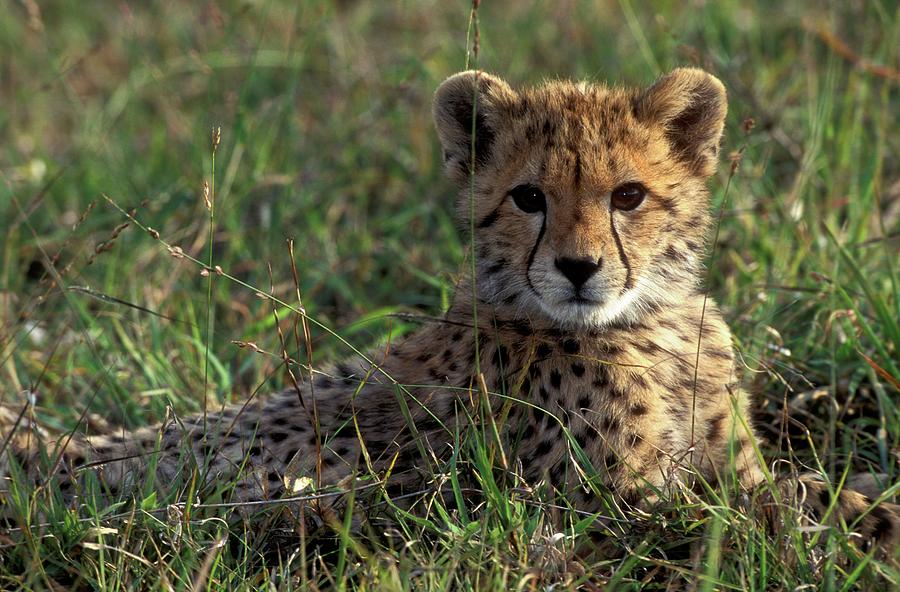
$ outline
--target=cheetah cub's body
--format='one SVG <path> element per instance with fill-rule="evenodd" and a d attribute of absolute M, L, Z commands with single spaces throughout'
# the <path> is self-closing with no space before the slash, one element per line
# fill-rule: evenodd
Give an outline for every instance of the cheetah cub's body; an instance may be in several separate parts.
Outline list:
<path fill-rule="evenodd" d="M 282 496 L 285 476 L 308 475 L 325 486 L 362 472 L 390 473 L 389 483 L 414 486 L 426 477 L 428 459 L 446 459 L 473 418 L 485 392 L 496 417 L 504 417 L 507 435 L 527 479 L 546 479 L 586 511 L 600 508 L 596 491 L 609 491 L 625 503 L 649 505 L 695 474 L 712 483 L 734 477 L 748 491 L 765 480 L 753 443 L 748 396 L 738 387 L 729 331 L 717 308 L 698 286 L 709 221 L 706 180 L 715 172 L 726 111 L 725 89 L 715 77 L 697 69 L 678 69 L 643 91 L 558 81 L 520 92 L 488 74 L 468 71 L 450 78 L 436 92 L 434 113 L 448 174 L 460 186 L 459 217 L 473 221 L 476 275 L 463 281 L 446 316 L 372 356 L 343 362 L 314 379 L 264 401 L 227 408 L 219 413 L 121 435 L 70 440 L 57 467 L 68 495 L 78 496 L 77 467 L 88 464 L 114 489 L 143 475 L 148 459 L 155 457 L 157 482 L 166 483 L 190 467 L 201 467 L 211 480 L 237 482 L 237 495 L 244 499 Z M 896 537 L 896 514 L 885 506 L 873 509 L 859 527 L 865 536 Z M 836 501 L 836 515 L 850 522 L 871 506 L 868 498 L 845 490 Z M 810 507 L 821 514 L 832 503 L 824 483 L 805 483 Z M 29 466 L 36 465 L 22 434 L 13 440 L 14 456 Z"/>

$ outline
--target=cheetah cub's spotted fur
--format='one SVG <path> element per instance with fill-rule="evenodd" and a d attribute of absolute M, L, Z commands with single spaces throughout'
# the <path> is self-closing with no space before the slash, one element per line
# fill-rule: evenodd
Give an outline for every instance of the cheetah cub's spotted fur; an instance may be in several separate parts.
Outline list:
<path fill-rule="evenodd" d="M 610 492 L 622 503 L 648 507 L 697 474 L 710 483 L 734 477 L 744 490 L 754 490 L 767 479 L 755 451 L 748 396 L 738 386 L 729 331 L 716 305 L 700 290 L 699 281 L 710 218 L 706 181 L 715 171 L 726 112 L 726 90 L 716 78 L 699 69 L 677 69 L 643 91 L 555 81 L 518 92 L 497 77 L 470 70 L 447 79 L 436 92 L 434 114 L 449 177 L 460 186 L 459 219 L 473 219 L 476 273 L 461 284 L 446 316 L 372 356 L 344 361 L 314 379 L 263 401 L 226 408 L 218 413 L 121 434 L 69 440 L 56 467 L 65 495 L 78 498 L 84 470 L 95 471 L 112 491 L 143 479 L 148 460 L 154 458 L 156 482 L 162 487 L 193 467 L 202 468 L 209 482 L 234 482 L 241 500 L 284 496 L 285 476 L 308 475 L 320 485 L 336 484 L 358 473 L 390 474 L 388 484 L 414 487 L 429 475 L 419 467 L 447 457 L 477 413 L 478 393 L 486 391 L 495 413 L 514 402 L 505 424 L 524 475 L 533 482 L 545 478 L 586 511 L 599 509 L 598 491 Z M 899 530 L 897 509 L 844 489 L 834 500 L 826 483 L 780 480 L 782 492 L 804 492 L 806 507 L 815 517 L 852 523 L 865 539 L 895 540 Z M 33 470 L 39 465 L 27 433 L 11 438 L 12 457 Z"/>

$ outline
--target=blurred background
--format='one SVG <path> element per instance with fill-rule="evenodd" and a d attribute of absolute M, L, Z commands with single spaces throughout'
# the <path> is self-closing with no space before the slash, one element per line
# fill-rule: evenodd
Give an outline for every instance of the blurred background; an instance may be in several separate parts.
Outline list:
<path fill-rule="evenodd" d="M 0 382 L 5 400 L 21 401 L 24 389 L 36 391 L 39 412 L 50 425 L 71 427 L 89 400 L 94 423 L 133 426 L 162 418 L 167 404 L 182 412 L 199 409 L 205 383 L 217 397 L 239 397 L 283 383 L 273 305 L 255 294 L 261 289 L 296 303 L 287 239 L 293 239 L 301 292 L 306 312 L 358 347 L 374 345 L 416 327 L 396 312 L 441 313 L 467 248 L 452 216 L 453 187 L 443 179 L 429 110 L 432 91 L 449 74 L 476 65 L 519 85 L 566 77 L 644 86 L 675 65 L 699 65 L 720 76 L 730 92 L 730 111 L 720 174 L 710 182 L 721 229 L 710 262 L 710 294 L 723 303 L 743 359 L 746 384 L 768 400 L 773 416 L 786 400 L 802 421 L 818 422 L 817 441 L 827 448 L 842 438 L 860 439 L 864 457 L 882 467 L 896 450 L 897 325 L 898 181 L 898 9 L 894 2 L 701 1 L 483 1 L 474 17 L 469 2 L 417 1 L 43 2 L 24 0 L 3 5 L 0 29 Z M 174 256 L 165 246 L 127 220 L 111 201 L 185 253 L 207 261 L 210 222 L 201 186 L 214 178 L 213 263 L 254 288 L 217 278 L 212 291 L 212 372 L 204 379 L 208 281 L 197 264 Z M 347 354 L 344 344 L 314 328 L 316 359 Z M 210 130 L 222 127 L 213 170 Z M 287 334 L 295 326 L 286 309 L 277 312 Z M 231 341 L 254 343 L 259 352 Z"/>

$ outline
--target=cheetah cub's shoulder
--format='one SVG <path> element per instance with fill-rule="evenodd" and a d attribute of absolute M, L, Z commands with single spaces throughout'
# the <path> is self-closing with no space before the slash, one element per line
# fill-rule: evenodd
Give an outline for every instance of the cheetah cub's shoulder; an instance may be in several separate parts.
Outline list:
<path fill-rule="evenodd" d="M 154 479 L 160 488 L 200 475 L 210 487 L 225 484 L 241 499 L 279 498 L 298 477 L 320 488 L 363 474 L 386 480 L 388 494 L 423 486 L 446 459 L 484 411 L 474 393 L 485 393 L 508 438 L 509 454 L 530 481 L 545 480 L 584 510 L 599 509 L 598 494 L 612 494 L 624 505 L 651 506 L 698 477 L 709 483 L 729 479 L 750 492 L 766 480 L 750 424 L 749 399 L 737 384 L 729 331 L 715 304 L 698 287 L 710 219 L 707 180 L 715 171 L 727 107 L 725 87 L 709 73 L 691 68 L 675 70 L 644 89 L 556 81 L 518 91 L 497 77 L 476 70 L 451 76 L 436 92 L 433 110 L 448 177 L 459 186 L 457 205 L 461 225 L 474 229 L 474 274 L 467 272 L 446 315 L 387 347 L 306 376 L 296 387 L 259 402 L 225 408 L 218 413 L 119 435 L 67 439 L 59 462 L 52 463 L 65 495 L 77 501 L 85 470 L 98 473 L 114 493 L 139 480 Z M 898 508 L 884 504 L 873 509 L 870 498 L 845 490 L 833 500 L 824 482 L 780 480 L 778 490 L 789 494 L 803 489 L 812 517 L 854 524 L 864 537 L 891 540 L 898 536 Z M 14 433 L 8 455 L 41 479 L 37 440 Z M 148 459 L 155 459 L 155 471 L 147 475 Z"/>

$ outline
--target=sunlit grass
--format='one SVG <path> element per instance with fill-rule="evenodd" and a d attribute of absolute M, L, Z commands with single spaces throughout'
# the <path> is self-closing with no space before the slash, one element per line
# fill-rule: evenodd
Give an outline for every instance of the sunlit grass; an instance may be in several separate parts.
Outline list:
<path fill-rule="evenodd" d="M 438 314 L 447 305 L 468 244 L 454 219 L 452 186 L 441 178 L 439 153 L 430 122 L 430 94 L 442 78 L 465 67 L 469 3 L 271 2 L 95 7 L 63 2 L 41 12 L 30 2 L 16 4 L 0 22 L 0 131 L 0 378 L 2 402 L 21 409 L 31 391 L 38 405 L 26 413 L 56 433 L 131 428 L 163 420 L 169 407 L 182 417 L 214 405 L 287 386 L 277 323 L 293 340 L 297 284 L 311 322 L 309 349 L 314 364 L 401 337 L 418 325 L 407 313 Z M 725 201 L 728 163 L 711 183 L 716 211 L 724 204 L 722 224 L 710 275 L 710 294 L 723 304 L 743 360 L 744 385 L 757 394 L 768 458 L 785 457 L 840 479 L 846 469 L 888 473 L 896 482 L 900 429 L 897 354 L 900 344 L 897 251 L 900 222 L 896 79 L 900 17 L 890 3 L 820 5 L 731 1 L 706 3 L 564 2 L 484 2 L 479 9 L 479 65 L 519 84 L 559 76 L 644 84 L 672 65 L 695 63 L 714 71 L 729 88 L 730 113 L 723 154 L 745 148 Z M 8 498 L 9 531 L 0 530 L 0 589 L 82 588 L 365 589 L 573 589 L 595 585 L 715 589 L 886 588 L 898 581 L 897 572 L 851 546 L 842 532 L 823 531 L 815 548 L 795 531 L 769 534 L 727 490 L 682 498 L 664 512 L 642 517 L 610 503 L 601 520 L 572 510 L 565 496 L 528 486 L 499 464 L 494 440 L 470 433 L 432 487 L 415 498 L 414 512 L 378 493 L 371 500 L 383 515 L 357 528 L 350 513 L 317 530 L 284 520 L 275 506 L 244 514 L 220 506 L 228 491 L 193 500 L 189 481 L 164 498 L 149 485 L 134 492 L 135 499 L 110 504 L 102 484 L 88 480 L 86 502 L 77 512 L 65 507 L 53 480 L 36 491 L 19 475 Z M 202 199 L 203 181 L 215 179 L 215 220 Z M 213 166 L 208 130 L 223 127 Z M 296 285 L 287 238 L 295 240 Z M 210 262 L 226 275 L 201 275 Z M 306 363 L 305 349 L 289 353 Z"/>

